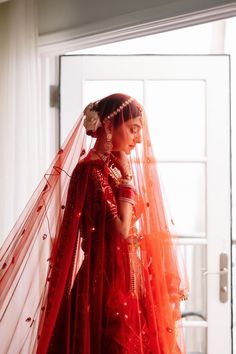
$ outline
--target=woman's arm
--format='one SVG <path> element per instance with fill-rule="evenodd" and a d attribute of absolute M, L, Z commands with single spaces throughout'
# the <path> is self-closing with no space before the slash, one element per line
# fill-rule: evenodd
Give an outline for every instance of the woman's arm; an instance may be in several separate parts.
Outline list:
<path fill-rule="evenodd" d="M 108 229 L 113 230 L 121 234 L 126 238 L 129 233 L 131 223 L 135 193 L 131 183 L 125 179 L 129 172 L 128 158 L 124 153 L 118 153 L 115 161 L 113 161 L 116 166 L 121 172 L 123 178 L 119 187 L 119 194 L 117 199 L 109 183 L 108 179 L 102 168 L 95 165 L 92 168 L 89 173 L 90 176 L 91 186 L 90 190 L 93 191 L 91 196 L 89 199 L 93 202 L 88 212 L 92 215 L 92 219 L 97 219 L 101 221 L 101 207 L 105 202 L 106 216 L 106 222 L 108 225 Z M 93 215 L 93 209 L 96 215 Z"/>
<path fill-rule="evenodd" d="M 126 238 L 128 237 L 130 227 L 131 223 L 132 215 L 132 211 L 133 207 L 131 203 L 123 201 L 118 201 L 118 216 L 113 221 L 115 229 L 120 233 Z"/>
<path fill-rule="evenodd" d="M 114 225 L 116 230 L 120 233 L 126 238 L 128 237 L 131 223 L 133 209 L 134 197 L 134 193 L 132 183 L 130 180 L 126 180 L 127 176 L 131 176 L 131 172 L 129 162 L 127 157 L 124 152 L 120 152 L 115 154 L 115 163 L 121 172 L 124 179 L 123 181 L 125 185 L 125 192 L 119 191 L 121 192 L 117 202 L 118 214 L 114 221 Z M 128 191 L 129 196 L 127 199 L 127 193 Z M 120 189 L 123 188 L 121 183 Z"/>

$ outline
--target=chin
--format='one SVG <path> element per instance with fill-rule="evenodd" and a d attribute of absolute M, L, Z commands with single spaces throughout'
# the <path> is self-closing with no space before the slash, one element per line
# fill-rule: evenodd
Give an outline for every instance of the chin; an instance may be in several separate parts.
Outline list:
<path fill-rule="evenodd" d="M 123 147 L 124 148 L 120 148 L 120 149 L 116 151 L 120 151 L 126 154 L 127 155 L 129 155 L 131 152 L 131 150 L 128 146 L 127 148 Z"/>

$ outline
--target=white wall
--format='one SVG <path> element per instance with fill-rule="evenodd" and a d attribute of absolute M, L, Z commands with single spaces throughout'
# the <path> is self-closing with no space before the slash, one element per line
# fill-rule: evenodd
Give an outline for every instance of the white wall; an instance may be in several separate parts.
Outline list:
<path fill-rule="evenodd" d="M 43 133 L 39 116 L 39 93 L 37 36 L 38 32 L 35 5 L 35 0 L 13 0 L 0 4 L 0 197 L 0 245 L 14 224 L 29 199 L 40 179 L 45 169 L 42 169 L 40 156 L 41 146 L 44 146 Z"/>
<path fill-rule="evenodd" d="M 91 0 L 37 0 L 38 4 L 39 26 L 39 34 L 42 35 L 70 29 L 122 16 L 133 13 L 133 20 L 138 19 L 139 22 L 141 13 L 141 23 L 150 20 L 150 13 L 154 20 L 171 17 L 209 8 L 230 3 L 235 3 L 235 1 L 229 0 L 143 0 L 101 0 L 97 1 Z M 120 17 L 120 26 L 125 25 L 126 17 Z M 115 26 L 117 27 L 117 22 L 115 22 Z M 153 11 L 149 11 L 151 7 Z"/>

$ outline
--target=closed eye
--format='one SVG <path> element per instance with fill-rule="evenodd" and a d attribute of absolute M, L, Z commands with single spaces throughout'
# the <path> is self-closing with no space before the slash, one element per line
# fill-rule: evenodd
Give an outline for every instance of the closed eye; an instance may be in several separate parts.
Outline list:
<path fill-rule="evenodd" d="M 130 130 L 132 134 L 133 132 L 135 135 L 138 131 L 138 129 L 136 128 L 132 128 Z"/>
<path fill-rule="evenodd" d="M 130 129 L 131 133 L 135 133 L 135 134 L 139 132 L 141 129 L 141 127 L 137 125 L 133 125 Z"/>

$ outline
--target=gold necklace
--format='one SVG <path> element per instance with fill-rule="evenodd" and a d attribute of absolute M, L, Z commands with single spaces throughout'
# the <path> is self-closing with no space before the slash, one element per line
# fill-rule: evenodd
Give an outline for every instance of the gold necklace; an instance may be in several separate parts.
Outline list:
<path fill-rule="evenodd" d="M 111 157 L 107 154 L 102 154 L 97 152 L 95 148 L 92 148 L 93 152 L 103 161 L 104 161 L 109 171 L 111 176 L 115 179 L 117 185 L 119 185 L 122 177 L 122 175 L 119 169 L 112 163 L 113 164 L 109 165 L 110 160 L 109 157 Z M 115 159 L 115 157 L 113 154 L 112 157 L 113 155 Z"/>

